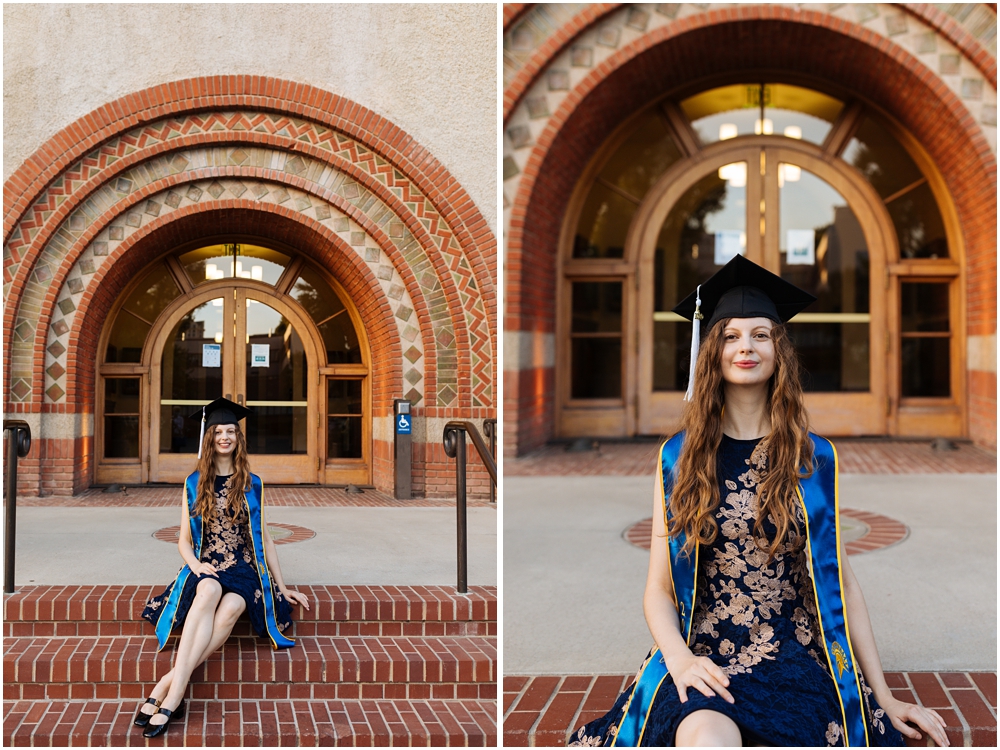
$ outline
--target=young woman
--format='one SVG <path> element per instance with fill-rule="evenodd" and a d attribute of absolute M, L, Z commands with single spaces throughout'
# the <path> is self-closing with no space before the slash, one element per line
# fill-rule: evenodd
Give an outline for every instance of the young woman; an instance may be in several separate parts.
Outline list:
<path fill-rule="evenodd" d="M 814 298 L 739 256 L 674 310 L 690 319 L 710 318 L 703 346 L 692 345 L 692 385 L 681 431 L 661 448 L 661 475 L 654 501 L 653 534 L 643 610 L 655 644 L 635 679 L 607 715 L 581 728 L 569 744 L 596 746 L 774 746 L 903 745 L 902 734 L 919 740 L 925 732 L 939 745 L 948 745 L 942 718 L 933 711 L 896 700 L 886 686 L 865 602 L 839 538 L 836 453 L 829 441 L 809 433 L 799 377 L 799 365 L 784 324 Z"/>
<path fill-rule="evenodd" d="M 291 624 L 291 603 L 310 609 L 306 596 L 285 587 L 275 548 L 264 522 L 263 489 L 260 478 L 250 472 L 245 439 L 238 422 L 251 411 L 225 399 L 217 399 L 199 412 L 204 429 L 196 471 L 186 479 L 178 548 L 185 563 L 173 584 L 147 604 L 142 616 L 154 624 L 161 650 L 175 627 L 183 627 L 171 671 L 162 677 L 136 715 L 135 725 L 146 728 L 142 735 L 153 738 L 166 732 L 169 722 L 184 715 L 183 697 L 193 670 L 226 641 L 237 619 L 246 610 L 257 635 L 269 638 L 274 648 L 288 648 L 295 644 L 281 633 Z"/>

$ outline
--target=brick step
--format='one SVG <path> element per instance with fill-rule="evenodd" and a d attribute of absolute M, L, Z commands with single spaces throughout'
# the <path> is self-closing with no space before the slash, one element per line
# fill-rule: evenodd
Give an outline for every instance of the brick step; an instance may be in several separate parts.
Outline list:
<path fill-rule="evenodd" d="M 409 637 L 391 638 L 369 637 L 339 638 L 320 636 L 299 638 L 294 648 L 274 652 L 262 638 L 232 638 L 195 671 L 191 681 L 205 683 L 291 683 L 302 684 L 365 683 L 369 684 L 412 683 L 493 683 L 496 679 L 496 641 L 492 638 Z M 4 699 L 65 697 L 65 693 L 49 696 L 24 694 L 24 686 L 90 683 L 108 685 L 136 683 L 147 685 L 156 681 L 171 668 L 172 649 L 158 653 L 155 638 L 150 636 L 102 638 L 8 638 L 4 645 Z"/>
<path fill-rule="evenodd" d="M 503 727 L 504 743 L 510 746 L 565 746 L 569 735 L 585 724 L 602 716 L 611 708 L 616 698 L 635 678 L 629 675 L 519 676 L 505 675 L 504 680 Z M 997 746 L 997 672 L 886 672 L 886 680 L 895 698 L 936 710 L 946 722 L 946 732 L 952 746 Z M 929 742 L 926 737 L 921 742 L 907 740 L 907 746 L 926 746 Z"/>
<path fill-rule="evenodd" d="M 296 627 L 310 623 L 479 623 L 495 630 L 497 615 L 496 587 L 472 587 L 467 595 L 457 594 L 452 588 L 439 586 L 345 586 L 318 585 L 295 587 L 310 598 L 312 609 L 293 608 Z M 101 633 L 80 632 L 80 625 L 102 623 L 143 624 L 141 614 L 147 600 L 163 591 L 164 586 L 47 586 L 25 587 L 13 594 L 4 596 L 4 636 L 59 635 L 60 622 L 68 636 L 68 624 L 76 623 L 76 635 L 96 635 Z M 24 623 L 32 623 L 32 633 L 23 633 Z M 51 625 L 53 633 L 42 632 Z M 310 635 L 334 635 L 316 632 Z M 130 631 L 117 635 L 133 635 Z M 435 635 L 440 633 L 428 632 L 422 634 Z M 23 632 L 14 632 L 19 626 Z"/>
<path fill-rule="evenodd" d="M 399 621 L 351 622 L 294 620 L 294 626 L 285 634 L 294 639 L 310 636 L 348 637 L 365 636 L 399 637 L 466 636 L 496 637 L 496 621 Z M 4 623 L 4 638 L 153 636 L 153 625 L 143 619 L 133 621 L 122 621 L 116 620 L 79 622 L 73 621 L 13 621 Z M 232 632 L 233 636 L 255 637 L 255 633 L 245 613 L 237 623 Z"/>
<path fill-rule="evenodd" d="M 4 746 L 100 746 L 180 744 L 198 746 L 239 745 L 243 746 L 414 745 L 497 746 L 496 702 L 485 700 L 372 699 L 350 700 L 236 700 L 210 701 L 189 699 L 185 718 L 172 725 L 164 739 L 147 741 L 131 723 L 139 704 L 136 700 L 114 701 L 71 701 L 55 703 L 24 701 L 4 701 Z"/>

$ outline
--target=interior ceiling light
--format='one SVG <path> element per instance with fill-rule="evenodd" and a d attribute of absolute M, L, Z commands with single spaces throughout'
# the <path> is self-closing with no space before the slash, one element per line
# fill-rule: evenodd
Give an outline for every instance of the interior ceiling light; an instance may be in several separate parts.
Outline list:
<path fill-rule="evenodd" d="M 747 179 L 747 167 L 745 162 L 735 162 L 723 166 L 719 168 L 718 173 L 719 178 L 724 180 L 728 183 L 730 187 L 738 188 L 745 187 Z"/>

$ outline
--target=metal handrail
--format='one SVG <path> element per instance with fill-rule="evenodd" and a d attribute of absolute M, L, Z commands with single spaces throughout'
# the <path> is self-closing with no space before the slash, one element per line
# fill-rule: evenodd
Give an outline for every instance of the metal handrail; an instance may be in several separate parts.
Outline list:
<path fill-rule="evenodd" d="M 490 476 L 492 485 L 495 486 L 497 479 L 495 462 L 482 436 L 474 423 L 467 421 L 451 421 L 446 424 L 443 431 L 443 445 L 447 456 L 456 459 L 456 499 L 457 521 L 458 593 L 467 593 L 467 564 L 468 552 L 467 548 L 466 473 L 467 457 L 465 435 L 469 434 Z"/>
<path fill-rule="evenodd" d="M 30 425 L 23 420 L 11 419 L 3 419 L 3 430 L 7 435 L 7 464 L 5 468 L 5 551 L 4 594 L 14 594 L 14 570 L 15 548 L 17 480 L 17 468 L 18 458 L 26 457 L 30 450 L 31 442 L 31 434 Z"/>
<path fill-rule="evenodd" d="M 497 436 L 496 432 L 497 424 L 497 419 L 494 418 L 490 419 L 485 419 L 483 423 L 484 428 L 484 432 L 490 441 L 490 453 L 495 465 L 496 457 L 496 446 Z M 495 479 L 490 485 L 490 503 L 496 503 L 496 496 L 497 484 Z"/>

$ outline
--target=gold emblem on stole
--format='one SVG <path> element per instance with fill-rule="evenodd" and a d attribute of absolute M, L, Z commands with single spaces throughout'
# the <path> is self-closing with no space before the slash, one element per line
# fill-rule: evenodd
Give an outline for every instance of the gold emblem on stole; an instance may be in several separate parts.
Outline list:
<path fill-rule="evenodd" d="M 846 653 L 839 643 L 839 642 L 834 641 L 832 648 L 832 652 L 838 672 L 838 678 L 839 680 L 845 670 L 849 669 L 849 664 Z"/>

